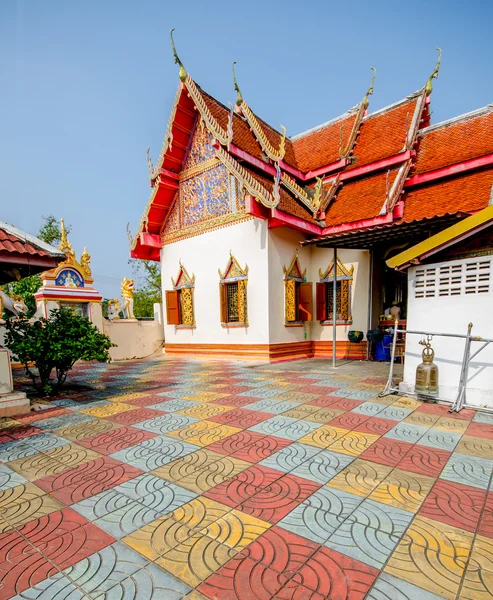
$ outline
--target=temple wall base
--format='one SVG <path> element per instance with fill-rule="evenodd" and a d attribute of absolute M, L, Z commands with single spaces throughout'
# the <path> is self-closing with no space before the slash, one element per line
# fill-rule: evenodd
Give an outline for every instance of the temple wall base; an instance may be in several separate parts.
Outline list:
<path fill-rule="evenodd" d="M 141 321 L 130 319 L 121 319 L 117 320 L 104 322 L 104 333 L 108 335 L 116 347 L 110 349 L 110 353 L 112 360 L 119 360 L 143 358 L 152 354 L 161 348 L 164 340 L 164 335 L 163 326 L 157 321 Z"/>

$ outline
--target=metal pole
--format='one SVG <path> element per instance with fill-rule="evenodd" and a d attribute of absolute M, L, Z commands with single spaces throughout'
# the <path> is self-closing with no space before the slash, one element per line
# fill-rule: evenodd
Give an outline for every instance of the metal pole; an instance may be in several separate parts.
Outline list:
<path fill-rule="evenodd" d="M 332 360 L 332 365 L 335 369 L 336 365 L 336 344 L 337 330 L 336 326 L 337 322 L 337 249 L 338 248 L 334 247 L 334 254 L 333 259 L 334 263 L 333 278 L 333 336 L 332 351 L 333 355 Z"/>
<path fill-rule="evenodd" d="M 373 275 L 373 265 L 374 255 L 373 250 L 374 249 L 370 248 L 369 267 L 369 273 L 368 296 L 368 310 L 367 327 L 367 331 L 371 329 L 372 319 L 372 297 Z M 367 338 L 366 360 L 369 361 L 370 345 Z"/>
<path fill-rule="evenodd" d="M 455 402 L 449 412 L 459 412 L 465 403 L 466 399 L 466 391 L 468 371 L 469 360 L 471 341 L 471 331 L 474 324 L 469 323 L 465 342 L 463 359 L 462 364 L 457 397 Z"/>
<path fill-rule="evenodd" d="M 394 334 L 392 342 L 392 347 L 390 361 L 390 368 L 389 377 L 386 385 L 383 392 L 379 396 L 381 397 L 390 394 L 392 390 L 393 378 L 393 372 L 395 356 L 395 350 L 398 331 L 398 319 L 396 318 L 394 323 L 395 327 L 394 330 Z"/>

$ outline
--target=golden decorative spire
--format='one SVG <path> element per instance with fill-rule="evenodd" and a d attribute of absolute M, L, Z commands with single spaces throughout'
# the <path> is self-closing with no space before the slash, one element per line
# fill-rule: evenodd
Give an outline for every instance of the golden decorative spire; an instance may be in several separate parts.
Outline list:
<path fill-rule="evenodd" d="M 187 78 L 187 73 L 183 64 L 180 60 L 177 53 L 173 38 L 173 34 L 174 28 L 170 30 L 170 36 L 172 47 L 174 58 L 174 62 L 180 66 L 179 73 L 179 77 L 182 82 L 185 82 Z"/>
<path fill-rule="evenodd" d="M 282 124 L 281 127 L 283 134 L 281 138 L 280 143 L 278 154 L 280 159 L 283 159 L 285 155 L 285 150 L 286 132 L 286 128 Z"/>
<path fill-rule="evenodd" d="M 369 103 L 368 97 L 373 94 L 374 89 L 374 85 L 376 77 L 376 68 L 372 67 L 369 69 L 373 70 L 373 74 L 370 86 L 364 97 L 363 102 L 364 107 L 365 109 L 368 107 Z"/>
<path fill-rule="evenodd" d="M 67 237 L 67 234 L 64 222 L 64 219 L 61 219 L 61 238 L 59 248 L 66 256 L 66 261 L 63 261 L 67 264 L 74 264 L 76 260 L 75 253 L 70 242 Z"/>
<path fill-rule="evenodd" d="M 237 81 L 235 71 L 235 66 L 236 62 L 235 60 L 232 64 L 232 68 L 234 84 L 234 88 L 237 93 L 236 101 L 236 105 L 239 106 L 243 103 L 243 98 L 239 87 Z"/>
<path fill-rule="evenodd" d="M 430 95 L 433 89 L 432 80 L 437 78 L 439 72 L 442 55 L 442 49 L 438 47 L 436 48 L 439 52 L 439 55 L 435 68 L 433 72 L 430 76 L 427 82 L 425 87 L 426 95 Z"/>

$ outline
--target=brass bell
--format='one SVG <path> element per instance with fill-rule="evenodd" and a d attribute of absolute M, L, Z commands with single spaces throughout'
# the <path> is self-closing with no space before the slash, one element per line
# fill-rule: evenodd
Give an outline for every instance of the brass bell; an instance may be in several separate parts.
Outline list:
<path fill-rule="evenodd" d="M 438 379 L 439 374 L 437 366 L 433 363 L 434 353 L 433 349 L 431 347 L 431 338 L 429 335 L 426 341 L 422 340 L 419 343 L 425 346 L 422 352 L 422 356 L 423 362 L 417 367 L 416 372 L 415 393 L 431 396 L 437 396 L 439 392 Z"/>

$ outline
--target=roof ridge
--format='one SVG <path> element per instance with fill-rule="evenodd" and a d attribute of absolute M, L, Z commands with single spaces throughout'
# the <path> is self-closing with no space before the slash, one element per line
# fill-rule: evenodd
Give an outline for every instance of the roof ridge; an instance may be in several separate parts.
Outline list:
<path fill-rule="evenodd" d="M 364 117 L 363 121 L 366 121 L 376 116 L 378 116 L 405 104 L 417 98 L 422 93 L 424 88 L 422 88 L 402 99 L 384 107 Z"/>
<path fill-rule="evenodd" d="M 293 136 L 289 136 L 288 139 L 291 141 L 295 141 L 305 136 L 315 132 L 326 128 L 350 116 L 356 112 L 361 104 L 357 104 L 349 109 L 344 113 L 332 119 L 314 127 Z"/>
<path fill-rule="evenodd" d="M 21 241 L 28 242 L 50 254 L 58 255 L 63 256 L 64 254 L 60 249 L 53 246 L 45 242 L 37 237 L 27 233 L 5 222 L 0 221 L 0 228 L 10 234 L 15 236 Z"/>
<path fill-rule="evenodd" d="M 493 111 L 493 102 L 485 106 L 463 114 L 445 120 L 422 129 L 419 133 L 419 137 L 426 133 L 463 121 L 474 118 Z"/>

